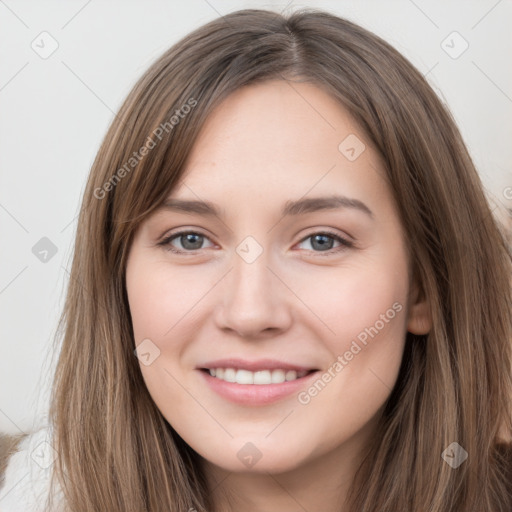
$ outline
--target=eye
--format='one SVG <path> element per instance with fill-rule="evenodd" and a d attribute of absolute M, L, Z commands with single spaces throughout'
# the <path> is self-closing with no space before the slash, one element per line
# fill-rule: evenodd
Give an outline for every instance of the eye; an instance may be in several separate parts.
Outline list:
<path fill-rule="evenodd" d="M 310 246 L 314 249 L 313 252 L 326 253 L 319 255 L 324 256 L 332 255 L 333 253 L 337 253 L 354 246 L 352 242 L 342 237 L 335 233 L 328 231 L 322 231 L 322 232 L 310 234 L 299 243 L 303 243 L 311 239 Z M 339 246 L 333 249 L 333 241 L 338 242 Z"/>
<path fill-rule="evenodd" d="M 202 249 L 203 242 L 208 239 L 206 236 L 200 233 L 191 231 L 183 231 L 170 235 L 157 244 L 164 247 L 172 252 L 180 254 L 190 253 Z M 171 244 L 175 239 L 180 242 L 181 248 L 177 248 Z"/>
<path fill-rule="evenodd" d="M 204 248 L 202 243 L 206 240 L 210 240 L 206 236 L 200 233 L 192 231 L 183 231 L 173 234 L 165 238 L 156 245 L 165 247 L 169 251 L 179 254 L 193 253 Z M 311 245 L 313 252 L 326 253 L 321 256 L 337 253 L 354 246 L 352 242 L 342 237 L 335 233 L 326 231 L 310 234 L 299 243 L 303 243 L 311 239 Z M 176 248 L 172 243 L 176 240 L 180 243 L 181 248 Z M 339 243 L 338 247 L 333 248 L 333 241 Z"/>

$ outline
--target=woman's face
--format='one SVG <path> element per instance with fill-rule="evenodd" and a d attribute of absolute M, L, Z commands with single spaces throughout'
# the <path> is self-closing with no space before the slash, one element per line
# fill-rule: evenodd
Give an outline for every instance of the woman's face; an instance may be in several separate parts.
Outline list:
<path fill-rule="evenodd" d="M 398 376 L 406 332 L 427 333 L 431 325 L 427 305 L 416 298 L 416 287 L 410 287 L 406 243 L 381 161 L 364 134 L 335 100 L 313 84 L 272 81 L 237 90 L 214 111 L 198 137 L 179 186 L 170 194 L 168 203 L 139 226 L 129 255 L 126 281 L 134 334 L 142 374 L 152 398 L 164 417 L 187 443 L 211 464 L 230 471 L 279 472 L 300 468 L 320 457 L 350 457 L 366 443 Z"/>

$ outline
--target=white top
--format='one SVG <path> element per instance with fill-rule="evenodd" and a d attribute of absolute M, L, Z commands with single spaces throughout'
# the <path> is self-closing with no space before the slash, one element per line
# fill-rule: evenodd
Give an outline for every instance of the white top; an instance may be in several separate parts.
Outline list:
<path fill-rule="evenodd" d="M 15 453 L 9 458 L 5 473 L 4 481 L 0 489 L 0 512 L 43 512 L 48 497 L 51 474 L 56 453 L 51 444 L 51 433 L 49 428 L 45 426 L 40 428 L 25 438 L 19 444 Z"/>

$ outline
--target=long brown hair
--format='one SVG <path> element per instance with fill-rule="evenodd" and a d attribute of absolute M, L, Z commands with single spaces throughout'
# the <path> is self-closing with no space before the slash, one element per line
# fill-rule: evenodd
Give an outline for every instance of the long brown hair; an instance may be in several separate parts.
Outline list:
<path fill-rule="evenodd" d="M 479 176 L 449 112 L 417 69 L 386 42 L 356 24 L 328 13 L 309 9 L 285 16 L 265 10 L 240 10 L 208 23 L 179 41 L 151 66 L 133 88 L 109 128 L 91 170 L 80 213 L 66 302 L 59 326 L 62 342 L 52 390 L 50 417 L 57 454 L 53 475 L 63 489 L 69 511 L 107 510 L 111 512 L 214 510 L 198 455 L 181 440 L 156 407 L 145 386 L 137 360 L 124 279 L 127 257 L 135 230 L 177 184 L 192 146 L 209 113 L 228 95 L 243 86 L 271 79 L 308 81 L 324 89 L 348 109 L 382 157 L 407 239 L 415 275 L 431 305 L 433 326 L 428 336 L 408 335 L 400 375 L 386 405 L 378 431 L 356 475 L 350 493 L 350 511 L 510 512 L 512 508 L 510 439 L 512 435 L 512 379 L 511 256 L 487 204 Z M 469 454 L 467 460 L 455 470 L 440 455 L 455 441 Z"/>

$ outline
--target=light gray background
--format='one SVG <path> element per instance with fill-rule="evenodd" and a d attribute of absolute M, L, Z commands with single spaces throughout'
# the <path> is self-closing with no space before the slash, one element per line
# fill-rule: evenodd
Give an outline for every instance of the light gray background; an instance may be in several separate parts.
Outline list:
<path fill-rule="evenodd" d="M 405 0 L 385 1 L 320 1 L 316 2 L 191 0 L 185 1 L 28 1 L 0 0 L 0 224 L 1 246 L 0 283 L 0 431 L 18 433 L 42 422 L 48 409 L 49 387 L 53 370 L 50 350 L 67 283 L 78 209 L 85 181 L 99 144 L 116 111 L 134 83 L 152 61 L 186 33 L 204 23 L 233 10 L 245 8 L 270 8 L 284 12 L 307 6 L 325 9 L 359 23 L 390 42 L 419 68 L 453 112 L 491 198 L 498 207 L 512 207 L 512 70 L 511 66 L 512 32 L 512 0 L 448 1 Z M 39 260 L 31 250 L 42 237 L 48 237 L 59 251 L 45 263 Z M 59 46 L 48 58 L 42 59 L 30 45 L 49 50 L 51 42 L 42 32 L 47 31 Z M 470 45 L 457 59 L 452 57 L 463 48 L 464 40 Z"/>

